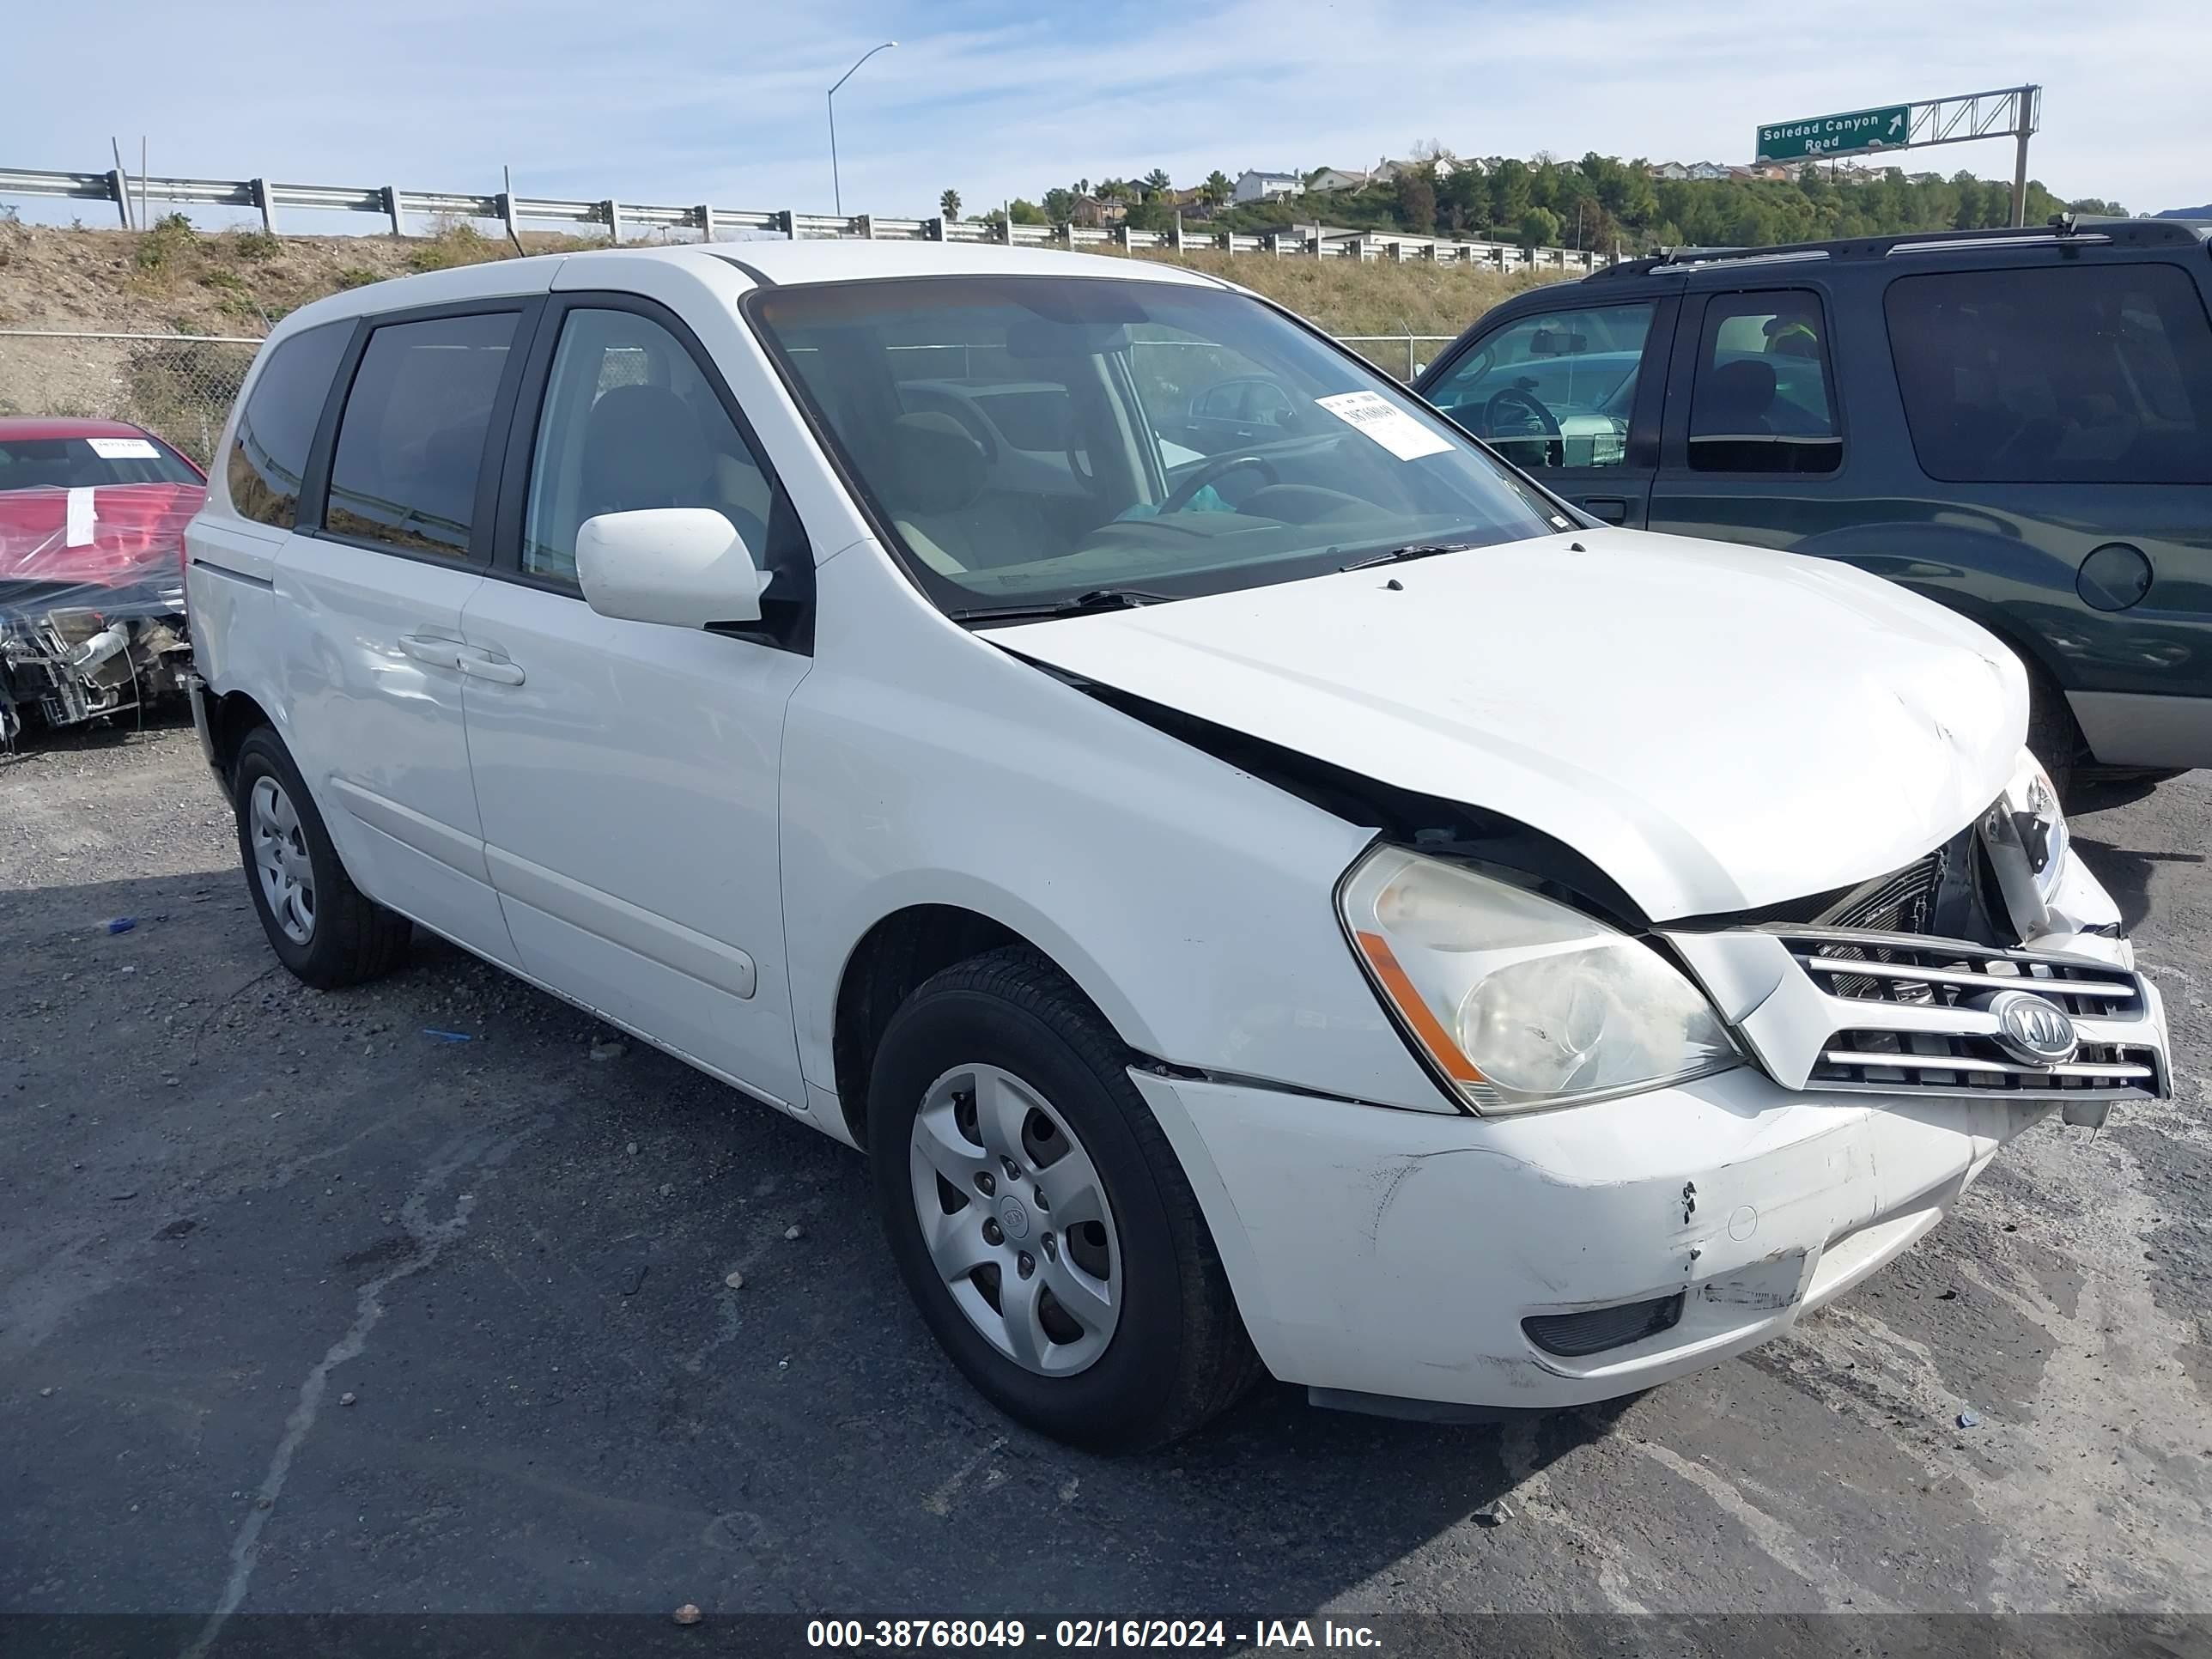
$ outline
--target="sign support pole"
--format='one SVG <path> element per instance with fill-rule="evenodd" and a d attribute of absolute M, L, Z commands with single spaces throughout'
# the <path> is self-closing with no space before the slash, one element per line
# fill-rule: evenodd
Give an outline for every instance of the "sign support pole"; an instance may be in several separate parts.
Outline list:
<path fill-rule="evenodd" d="M 2021 114 L 2017 125 L 2017 146 L 2015 171 L 2012 197 L 2011 225 L 2022 228 L 2025 225 L 2027 175 L 2027 160 L 2030 135 L 2030 124 L 2025 106 L 2028 94 L 2023 90 Z"/>

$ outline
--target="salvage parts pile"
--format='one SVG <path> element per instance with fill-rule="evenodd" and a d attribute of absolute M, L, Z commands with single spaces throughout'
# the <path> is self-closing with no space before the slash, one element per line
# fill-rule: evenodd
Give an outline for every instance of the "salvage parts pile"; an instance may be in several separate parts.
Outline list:
<path fill-rule="evenodd" d="M 0 748 L 11 747 L 30 715 L 55 728 L 130 712 L 179 692 L 190 658 L 184 611 L 182 550 L 185 526 L 203 504 L 204 484 L 162 482 L 70 488 L 35 487 L 0 491 Z"/>

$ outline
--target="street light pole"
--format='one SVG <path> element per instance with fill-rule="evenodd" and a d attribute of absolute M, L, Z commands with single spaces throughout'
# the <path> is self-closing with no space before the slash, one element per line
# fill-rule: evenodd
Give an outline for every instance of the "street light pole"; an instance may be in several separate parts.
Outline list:
<path fill-rule="evenodd" d="M 896 41 L 887 41 L 872 48 L 854 63 L 829 89 L 824 98 L 828 106 L 830 137 L 833 167 L 833 193 L 837 216 L 842 217 L 841 181 L 839 178 L 835 126 L 834 94 L 868 59 L 882 51 L 896 46 Z"/>

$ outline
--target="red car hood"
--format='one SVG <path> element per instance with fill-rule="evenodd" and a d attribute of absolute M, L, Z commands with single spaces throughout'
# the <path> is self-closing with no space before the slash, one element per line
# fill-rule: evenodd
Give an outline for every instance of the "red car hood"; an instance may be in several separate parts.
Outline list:
<path fill-rule="evenodd" d="M 0 584 L 22 582 L 110 590 L 182 584 L 184 530 L 206 498 L 204 484 L 151 483 L 70 489 L 41 487 L 0 493 Z"/>

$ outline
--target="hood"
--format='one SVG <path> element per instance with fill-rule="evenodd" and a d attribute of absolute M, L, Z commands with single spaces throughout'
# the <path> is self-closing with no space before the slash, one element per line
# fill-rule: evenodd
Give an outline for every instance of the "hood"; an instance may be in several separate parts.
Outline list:
<path fill-rule="evenodd" d="M 1633 532 L 1586 531 L 1246 591 L 993 630 L 990 640 L 1031 659 L 1397 787 L 1508 816 L 1568 844 L 1601 866 L 1656 922 L 1767 906 L 1885 875 L 1950 838 L 2003 789 L 2024 739 L 2028 696 L 2023 668 L 2002 645 L 1976 624 L 1849 566 L 1769 550 Z"/>
<path fill-rule="evenodd" d="M 83 589 L 85 597 L 67 600 L 97 606 L 100 594 L 118 590 L 182 586 L 184 529 L 206 500 L 204 483 L 133 483 L 73 488 L 40 487 L 0 492 L 0 583 L 25 582 Z"/>

